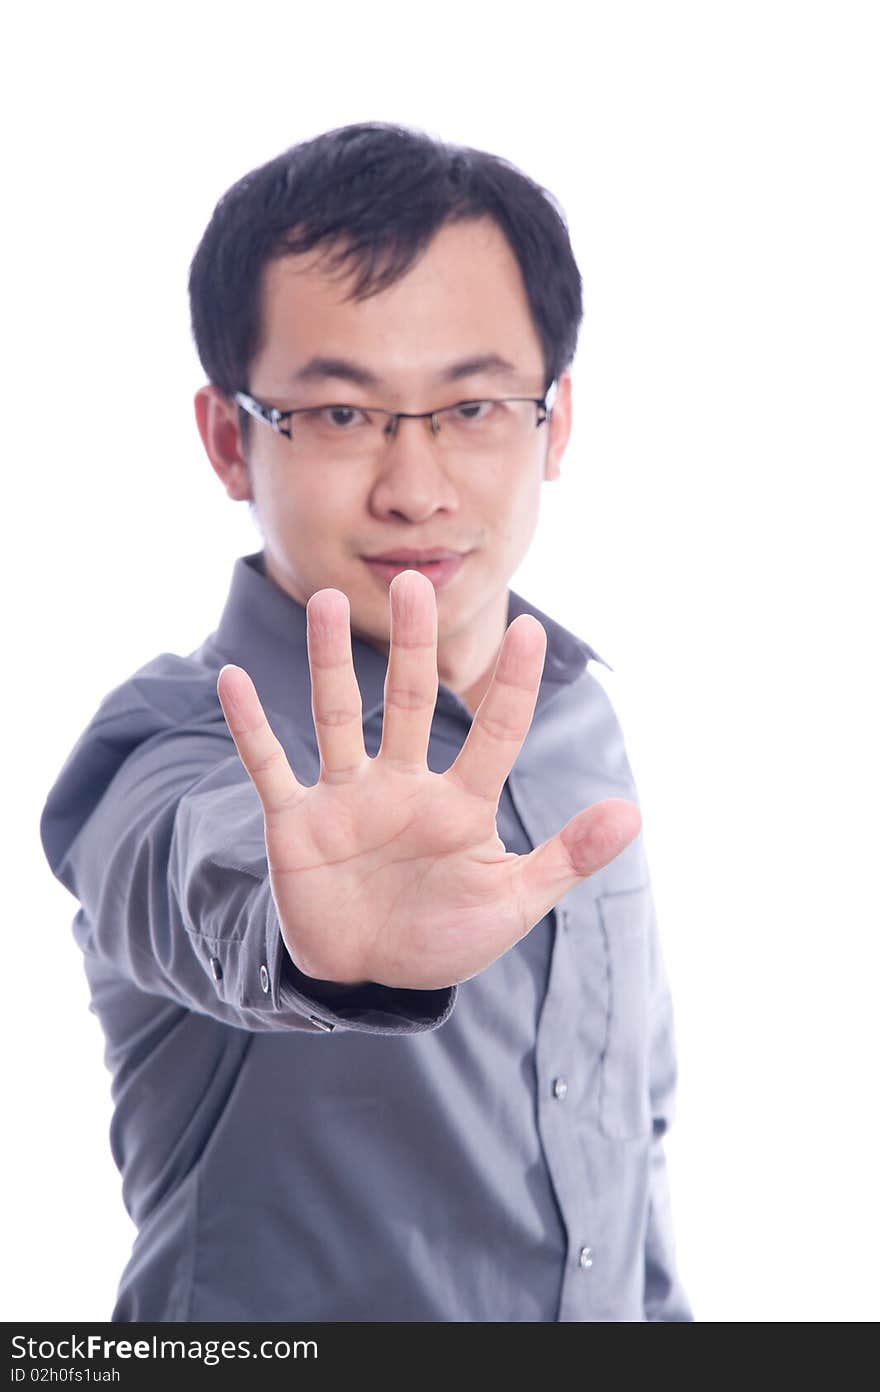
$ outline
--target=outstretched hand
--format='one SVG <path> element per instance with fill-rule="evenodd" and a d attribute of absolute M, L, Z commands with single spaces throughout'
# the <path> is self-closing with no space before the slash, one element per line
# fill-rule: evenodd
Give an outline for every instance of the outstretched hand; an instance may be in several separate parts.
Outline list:
<path fill-rule="evenodd" d="M 352 660 L 349 601 L 342 591 L 324 588 L 311 596 L 306 607 L 313 715 L 321 763 L 318 781 L 311 787 L 299 783 L 264 713 L 252 680 L 242 668 L 229 664 L 220 671 L 217 690 L 226 722 L 262 804 L 271 887 L 286 947 L 296 967 L 310 977 L 343 983 L 373 982 L 394 987 L 433 989 L 460 983 L 480 973 L 524 937 L 571 888 L 613 860 L 642 828 L 639 808 L 625 799 L 609 798 L 578 813 L 558 832 L 527 855 L 506 852 L 495 827 L 499 798 L 532 721 L 545 657 L 546 632 L 532 615 L 518 615 L 505 633 L 491 680 L 455 762 L 441 775 L 428 769 L 427 753 L 438 688 L 436 595 L 431 580 L 408 569 L 390 583 L 391 626 L 381 747 L 372 759 L 364 745 L 361 696 Z"/>

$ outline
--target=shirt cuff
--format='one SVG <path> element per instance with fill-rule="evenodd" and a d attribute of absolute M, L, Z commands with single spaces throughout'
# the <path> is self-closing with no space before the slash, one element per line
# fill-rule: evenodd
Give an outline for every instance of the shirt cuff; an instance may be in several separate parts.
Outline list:
<path fill-rule="evenodd" d="M 339 1029 L 381 1034 L 408 1034 L 426 1031 L 441 1026 L 451 1015 L 457 995 L 457 986 L 426 990 L 392 987 L 372 982 L 350 987 L 343 983 L 326 982 L 306 976 L 294 964 L 284 943 L 274 902 L 267 883 L 263 888 L 266 912 L 266 952 L 258 966 L 259 984 L 250 1003 L 283 1015 L 293 1012 L 305 1016 L 315 1028 L 330 1032 Z"/>
<path fill-rule="evenodd" d="M 296 969 L 281 939 L 282 959 L 280 969 L 279 1002 L 282 1008 L 292 1006 L 304 1009 L 312 1023 L 328 1032 L 338 1027 L 383 1034 L 419 1032 L 441 1026 L 451 1014 L 457 993 L 457 987 L 423 990 L 390 987 L 370 982 L 353 988 L 340 983 L 326 982 L 308 977 Z"/>

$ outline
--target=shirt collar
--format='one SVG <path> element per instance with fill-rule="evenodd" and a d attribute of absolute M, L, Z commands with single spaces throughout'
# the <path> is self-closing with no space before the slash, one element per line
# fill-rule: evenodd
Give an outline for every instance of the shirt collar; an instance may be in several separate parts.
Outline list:
<path fill-rule="evenodd" d="M 301 713 L 303 719 L 311 720 L 311 687 L 307 643 L 307 617 L 305 607 L 277 585 L 265 572 L 265 559 L 263 550 L 236 559 L 228 597 L 213 641 L 225 658 L 245 668 L 253 679 L 263 706 Z M 611 669 L 595 650 L 514 591 L 508 590 L 508 624 L 521 613 L 529 613 L 539 620 L 547 632 L 547 650 L 535 714 L 561 688 L 576 680 L 592 657 Z M 352 655 L 362 699 L 363 718 L 365 723 L 384 706 L 384 687 L 387 665 L 386 656 L 352 633 Z M 465 713 L 471 715 L 453 693 L 449 693 Z"/>

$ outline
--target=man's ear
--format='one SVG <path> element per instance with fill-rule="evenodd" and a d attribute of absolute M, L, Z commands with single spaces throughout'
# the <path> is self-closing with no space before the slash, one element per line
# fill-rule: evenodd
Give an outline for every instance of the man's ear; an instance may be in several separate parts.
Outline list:
<path fill-rule="evenodd" d="M 560 475 L 560 462 L 568 443 L 571 431 L 572 411 L 572 381 L 570 372 L 564 372 L 559 376 L 555 402 L 547 421 L 548 437 L 548 445 L 545 459 L 544 476 L 545 480 L 556 480 Z"/>
<path fill-rule="evenodd" d="M 229 497 L 235 501 L 252 499 L 251 480 L 242 444 L 238 418 L 238 406 L 214 384 L 208 384 L 198 390 L 194 398 L 196 421 L 203 445 L 215 472 L 223 484 Z"/>

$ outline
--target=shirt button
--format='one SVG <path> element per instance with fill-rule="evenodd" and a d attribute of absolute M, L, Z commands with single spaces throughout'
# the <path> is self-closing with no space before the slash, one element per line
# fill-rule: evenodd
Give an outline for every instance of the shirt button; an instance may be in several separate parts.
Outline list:
<path fill-rule="evenodd" d="M 309 1020 L 319 1028 L 324 1031 L 331 1032 L 335 1029 L 335 1025 L 324 1021 L 314 1015 L 310 1015 Z"/>
<path fill-rule="evenodd" d="M 593 1266 L 592 1256 L 592 1248 L 585 1246 L 580 1249 L 578 1261 L 581 1268 L 587 1269 Z"/>
<path fill-rule="evenodd" d="M 567 1083 L 564 1078 L 560 1077 L 554 1080 L 553 1085 L 553 1096 L 558 1099 L 562 1099 L 566 1096 L 567 1090 Z"/>
<path fill-rule="evenodd" d="M 260 971 L 260 981 L 263 992 L 268 994 L 269 990 L 269 976 L 267 968 L 265 964 L 261 964 Z"/>
<path fill-rule="evenodd" d="M 210 966 L 213 977 L 217 983 L 221 980 L 223 975 L 222 966 L 218 958 L 214 957 L 211 957 L 210 962 Z"/>

